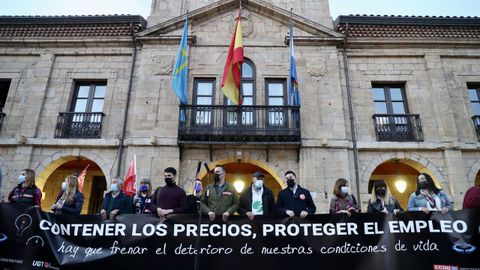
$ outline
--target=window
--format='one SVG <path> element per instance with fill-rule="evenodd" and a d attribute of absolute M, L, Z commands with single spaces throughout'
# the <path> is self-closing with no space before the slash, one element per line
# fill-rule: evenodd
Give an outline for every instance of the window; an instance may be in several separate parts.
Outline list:
<path fill-rule="evenodd" d="M 408 114 L 407 107 L 405 101 L 405 96 L 403 86 L 395 85 L 390 86 L 386 86 L 374 85 L 372 89 L 374 99 L 375 109 L 375 114 Z"/>
<path fill-rule="evenodd" d="M 247 106 L 251 106 L 255 105 L 255 86 L 256 74 L 255 67 L 252 61 L 246 58 L 242 66 L 242 76 L 240 85 L 241 89 L 242 99 L 242 105 Z M 253 108 L 248 108 L 242 107 L 241 112 L 242 125 L 254 125 L 254 118 Z M 226 117 L 227 125 L 236 125 L 238 116 L 240 116 L 240 113 L 236 111 L 228 111 Z M 225 104 L 229 106 L 233 105 L 229 99 L 225 97 Z"/>
<path fill-rule="evenodd" d="M 386 85 L 372 84 L 372 90 L 375 112 L 373 116 L 377 140 L 382 141 L 423 141 L 423 135 L 420 122 L 420 118 L 418 114 L 409 114 L 403 85 L 394 84 Z"/>
<path fill-rule="evenodd" d="M 478 85 L 468 85 L 468 94 L 471 104 L 473 114 L 472 118 L 478 140 L 480 141 L 480 85 L 476 84 Z"/>
<path fill-rule="evenodd" d="M 100 138 L 101 134 L 103 115 L 103 108 L 106 91 L 106 82 L 78 82 L 76 84 L 69 112 L 61 112 L 58 119 L 54 136 L 57 138 Z"/>
<path fill-rule="evenodd" d="M 468 93 L 472 108 L 473 115 L 478 116 L 480 116 L 480 85 L 469 85 L 468 88 Z"/>
<path fill-rule="evenodd" d="M 375 111 L 376 114 L 401 115 L 408 114 L 407 107 L 405 103 L 405 96 L 403 86 L 397 85 L 385 86 L 377 85 L 373 85 L 372 89 L 374 101 Z M 401 125 L 407 124 L 407 117 L 381 117 L 376 120 L 381 122 L 379 124 L 384 124 L 393 123 Z"/>
<path fill-rule="evenodd" d="M 5 105 L 8 94 L 8 93 L 10 86 L 11 80 L 0 80 L 0 113 L 2 112 Z"/>
<path fill-rule="evenodd" d="M 215 79 L 194 79 L 194 91 L 193 104 L 198 106 L 194 113 L 195 117 L 195 125 L 212 125 L 212 107 L 211 107 L 214 103 L 215 83 Z"/>
<path fill-rule="evenodd" d="M 280 106 L 284 106 L 286 102 L 286 91 L 287 85 L 285 79 L 266 79 L 266 98 L 268 107 Z M 283 109 L 269 108 L 268 117 L 268 126 L 282 126 L 286 124 L 285 113 Z"/>
<path fill-rule="evenodd" d="M 74 98 L 72 102 L 71 112 L 83 113 L 94 112 L 103 112 L 103 107 L 106 89 L 106 83 L 78 83 L 76 87 Z"/>

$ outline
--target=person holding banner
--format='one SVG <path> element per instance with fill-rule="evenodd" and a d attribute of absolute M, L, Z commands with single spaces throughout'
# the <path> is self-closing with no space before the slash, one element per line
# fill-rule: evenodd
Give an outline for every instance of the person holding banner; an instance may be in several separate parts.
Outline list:
<path fill-rule="evenodd" d="M 334 196 L 331 200 L 329 214 L 338 213 L 346 213 L 349 217 L 353 213 L 359 213 L 360 209 L 354 196 L 350 192 L 348 185 L 348 181 L 343 178 L 339 178 L 335 183 L 333 192 Z"/>
<path fill-rule="evenodd" d="M 177 186 L 175 181 L 177 173 L 176 169 L 172 167 L 167 167 L 164 171 L 164 180 L 166 185 L 162 187 L 158 187 L 154 193 L 150 204 L 149 208 L 152 213 L 156 213 L 161 218 L 166 218 L 169 214 L 176 213 L 181 213 L 185 211 L 187 206 L 187 199 L 185 191 L 181 187 Z"/>
<path fill-rule="evenodd" d="M 368 203 L 367 210 L 368 213 L 383 213 L 388 214 L 392 213 L 396 215 L 399 212 L 403 210 L 396 198 L 392 195 L 386 183 L 382 180 L 378 180 L 374 182 L 371 194 L 371 197 Z"/>
<path fill-rule="evenodd" d="M 133 213 L 133 203 L 131 198 L 123 193 L 123 179 L 119 177 L 112 178 L 112 181 L 110 187 L 110 191 L 105 196 L 102 204 L 102 208 L 100 213 L 103 221 L 107 219 L 107 216 L 110 220 L 114 220 L 118 214 Z"/>
<path fill-rule="evenodd" d="M 287 188 L 286 188 L 279 192 L 276 207 L 276 211 L 280 214 L 285 214 L 292 218 L 296 215 L 298 215 L 302 218 L 304 218 L 309 214 L 314 214 L 316 211 L 316 207 L 311 196 L 310 192 L 306 189 L 297 184 L 296 179 L 296 174 L 292 171 L 287 171 L 285 174 Z"/>
<path fill-rule="evenodd" d="M 411 194 L 408 204 L 408 211 L 422 211 L 427 214 L 431 211 L 439 211 L 444 214 L 452 210 L 452 205 L 446 194 L 440 189 L 436 187 L 434 182 L 432 178 L 429 174 L 425 173 L 421 173 L 417 178 L 417 187 L 416 191 Z"/>
<path fill-rule="evenodd" d="M 201 200 L 202 192 L 203 189 L 201 180 L 197 178 L 194 182 L 193 187 L 193 193 L 187 196 L 187 208 L 186 213 L 198 213 L 200 205 Z"/>
<path fill-rule="evenodd" d="M 261 215 L 272 214 L 275 209 L 275 204 L 274 197 L 272 191 L 268 188 L 264 186 L 264 174 L 260 172 L 256 172 L 253 174 L 252 185 L 240 195 L 240 201 L 237 213 L 238 212 L 241 215 L 246 215 L 251 220 L 253 220 L 255 215 Z"/>
<path fill-rule="evenodd" d="M 83 206 L 84 199 L 84 195 L 79 191 L 78 186 L 78 181 L 77 177 L 71 175 L 67 176 L 61 186 L 62 189 L 57 196 L 56 203 L 51 206 L 51 208 L 55 214 L 64 214 L 62 213 L 71 214 L 80 214 Z"/>
<path fill-rule="evenodd" d="M 151 192 L 152 194 L 151 180 L 147 178 L 143 178 L 140 182 L 140 187 L 135 197 L 134 201 L 135 213 L 140 214 L 152 213 L 149 209 L 149 205 L 151 202 Z"/>
<path fill-rule="evenodd" d="M 214 170 L 214 184 L 209 184 L 207 187 L 201 202 L 201 208 L 202 212 L 208 215 L 211 222 L 215 219 L 217 215 L 221 215 L 224 222 L 228 220 L 229 216 L 234 214 L 238 207 L 239 202 L 239 198 L 237 192 L 232 185 L 226 182 L 225 176 L 226 172 L 223 166 L 217 165 Z"/>
<path fill-rule="evenodd" d="M 9 203 L 23 203 L 31 205 L 37 207 L 41 207 L 41 202 L 42 194 L 39 188 L 35 184 L 35 172 L 30 169 L 24 169 L 18 177 L 18 185 L 9 193 L 8 198 Z"/>
<path fill-rule="evenodd" d="M 463 209 L 476 208 L 480 208 L 480 187 L 478 186 L 473 186 L 467 190 L 464 196 L 463 207 L 462 206 Z"/>

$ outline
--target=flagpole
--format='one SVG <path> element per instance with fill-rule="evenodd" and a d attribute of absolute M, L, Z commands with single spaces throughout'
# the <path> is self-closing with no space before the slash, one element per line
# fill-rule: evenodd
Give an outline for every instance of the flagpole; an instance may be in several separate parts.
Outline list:
<path fill-rule="evenodd" d="M 135 175 L 134 182 L 135 189 L 136 191 L 138 190 L 137 187 L 137 176 L 138 172 L 137 174 L 136 159 L 136 154 L 134 154 L 134 171 Z"/>
<path fill-rule="evenodd" d="M 291 71 L 292 73 L 291 69 L 292 65 L 291 66 L 292 56 L 292 49 L 293 29 L 292 22 L 293 12 L 293 8 L 291 8 L 290 13 L 290 25 L 289 34 L 290 38 L 289 39 L 289 64 L 290 62 L 289 69 L 289 77 L 288 81 L 289 85 L 288 92 L 288 98 L 289 104 L 287 105 L 293 105 L 293 89 Z"/>

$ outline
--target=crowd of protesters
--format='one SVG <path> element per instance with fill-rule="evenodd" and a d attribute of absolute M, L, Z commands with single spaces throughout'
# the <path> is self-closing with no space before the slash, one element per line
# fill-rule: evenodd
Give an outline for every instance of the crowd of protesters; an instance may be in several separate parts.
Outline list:
<path fill-rule="evenodd" d="M 118 177 L 113 178 L 103 200 L 100 212 L 100 218 L 113 220 L 120 214 L 132 213 L 143 214 L 153 214 L 164 220 L 169 214 L 182 213 L 203 213 L 212 221 L 219 217 L 226 222 L 228 218 L 236 213 L 247 217 L 252 221 L 256 215 L 265 215 L 276 214 L 291 217 L 297 216 L 304 218 L 316 212 L 316 207 L 310 191 L 300 185 L 295 173 L 289 170 L 285 174 L 285 183 L 287 187 L 278 193 L 276 202 L 272 191 L 264 185 L 265 175 L 261 172 L 255 172 L 252 176 L 251 184 L 240 194 L 235 190 L 234 186 L 227 182 L 225 168 L 218 164 L 213 171 L 213 183 L 207 185 L 204 189 L 199 179 L 194 180 L 193 193 L 187 196 L 185 191 L 176 184 L 177 171 L 173 167 L 169 167 L 164 170 L 164 177 L 165 185 L 157 188 L 152 194 L 153 187 L 150 179 L 142 179 L 139 183 L 137 194 L 131 198 L 123 192 L 123 179 Z M 436 211 L 446 214 L 453 209 L 452 204 L 446 194 L 436 186 L 431 176 L 426 173 L 422 173 L 417 177 L 416 190 L 410 195 L 406 211 L 421 211 L 425 213 Z M 79 188 L 78 174 L 66 177 L 61 184 L 61 189 L 51 209 L 54 214 L 80 214 L 83 206 L 84 197 Z M 367 213 L 397 214 L 404 211 L 397 199 L 393 196 L 387 184 L 382 180 L 378 180 L 373 183 L 367 207 Z M 30 169 L 24 169 L 18 177 L 18 185 L 13 188 L 8 197 L 9 203 L 22 203 L 40 207 L 42 196 L 40 189 L 35 185 L 35 172 Z M 335 181 L 329 212 L 333 214 L 345 214 L 349 216 L 361 212 L 360 206 L 349 188 L 349 181 L 343 178 L 339 178 Z M 472 187 L 465 193 L 463 208 L 480 208 L 480 187 Z"/>

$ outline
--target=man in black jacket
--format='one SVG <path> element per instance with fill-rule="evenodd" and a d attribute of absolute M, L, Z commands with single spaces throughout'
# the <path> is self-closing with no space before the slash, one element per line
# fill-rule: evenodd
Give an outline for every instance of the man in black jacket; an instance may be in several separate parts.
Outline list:
<path fill-rule="evenodd" d="M 250 220 L 254 220 L 253 219 L 255 215 L 263 215 L 270 214 L 274 213 L 275 204 L 274 197 L 272 191 L 263 185 L 264 177 L 263 173 L 259 172 L 255 172 L 253 175 L 252 185 L 246 190 L 241 194 L 240 199 L 239 207 L 237 211 L 241 215 L 247 215 Z"/>
<path fill-rule="evenodd" d="M 298 215 L 302 218 L 305 218 L 309 214 L 314 214 L 316 210 L 316 207 L 311 196 L 310 192 L 306 189 L 298 185 L 295 173 L 291 171 L 287 171 L 285 175 L 287 187 L 278 194 L 276 209 L 279 214 L 285 214 L 292 218 L 296 215 Z"/>

